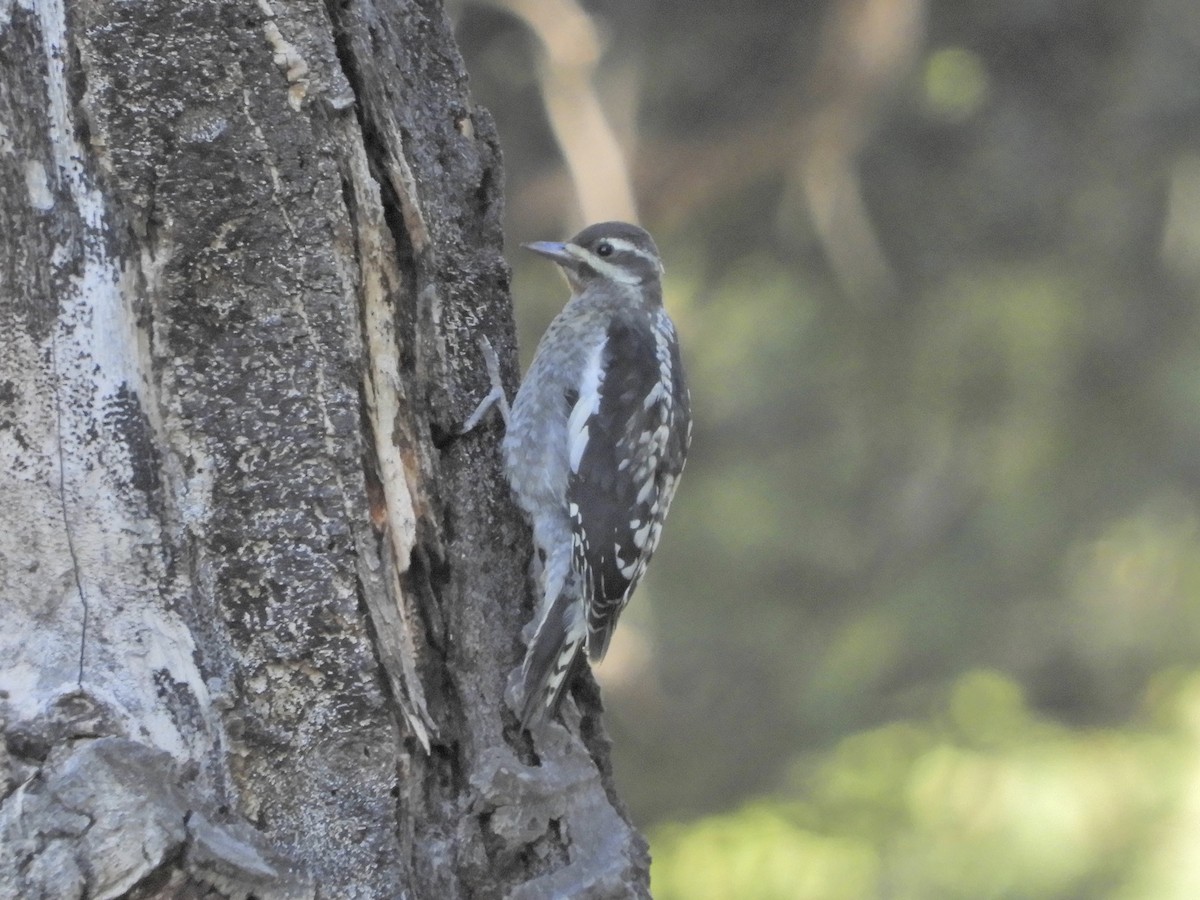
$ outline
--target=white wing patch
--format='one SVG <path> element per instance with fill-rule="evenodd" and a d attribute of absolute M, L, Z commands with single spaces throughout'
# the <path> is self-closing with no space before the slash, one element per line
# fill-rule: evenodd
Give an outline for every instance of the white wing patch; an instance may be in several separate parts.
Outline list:
<path fill-rule="evenodd" d="M 603 357 L 607 343 L 606 339 L 597 344 L 586 360 L 582 374 L 577 401 L 571 411 L 568 421 L 568 456 L 571 473 L 578 473 L 581 460 L 586 449 L 589 437 L 588 421 L 598 412 L 601 400 L 600 393 L 604 378 Z"/>

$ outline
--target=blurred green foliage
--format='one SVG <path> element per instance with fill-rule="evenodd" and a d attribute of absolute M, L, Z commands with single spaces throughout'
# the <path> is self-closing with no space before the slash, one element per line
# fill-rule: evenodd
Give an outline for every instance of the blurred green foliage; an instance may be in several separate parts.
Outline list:
<path fill-rule="evenodd" d="M 1025 0 L 1004 4 L 935 0 L 755 0 L 741 5 L 597 2 L 586 7 L 607 40 L 595 81 L 628 147 L 644 216 L 668 262 L 668 302 L 683 336 L 696 416 L 695 446 L 660 551 L 601 671 L 621 793 L 651 836 L 658 898 L 1198 898 L 1200 893 L 1200 183 L 1200 5 L 1191 0 Z M 563 236 L 580 224 L 538 98 L 538 51 L 519 18 L 489 6 L 466 6 L 459 31 L 477 97 L 495 112 L 508 157 L 509 229 L 516 241 Z M 550 273 L 515 256 L 515 290 L 525 359 L 565 294 Z"/>
<path fill-rule="evenodd" d="M 975 670 L 958 679 L 947 701 L 927 720 L 891 724 L 847 737 L 828 753 L 804 759 L 796 765 L 795 786 L 781 795 L 685 825 L 663 825 L 654 834 L 653 889 L 660 900 L 847 898 L 1037 898 L 1064 897 L 1192 898 L 1200 884 L 1200 862 L 1192 846 L 1200 792 L 1200 674 L 1169 673 L 1157 680 L 1140 725 L 1124 729 L 1074 731 L 1030 712 L 1015 682 L 991 670 Z"/>

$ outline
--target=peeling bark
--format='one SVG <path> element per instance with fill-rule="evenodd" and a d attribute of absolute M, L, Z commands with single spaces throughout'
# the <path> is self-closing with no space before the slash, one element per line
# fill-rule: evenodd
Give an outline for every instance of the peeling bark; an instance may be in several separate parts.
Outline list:
<path fill-rule="evenodd" d="M 0 7 L 0 424 L 0 897 L 617 897 L 646 894 L 647 851 L 615 798 L 593 689 L 532 747 L 502 699 L 531 604 L 523 571 L 531 547 L 499 473 L 496 425 L 455 440 L 455 428 L 487 389 L 474 338 L 486 333 L 516 380 L 507 268 L 501 255 L 501 166 L 492 121 L 469 101 L 461 62 L 439 5 L 429 2 L 218 2 L 214 0 L 20 0 Z"/>

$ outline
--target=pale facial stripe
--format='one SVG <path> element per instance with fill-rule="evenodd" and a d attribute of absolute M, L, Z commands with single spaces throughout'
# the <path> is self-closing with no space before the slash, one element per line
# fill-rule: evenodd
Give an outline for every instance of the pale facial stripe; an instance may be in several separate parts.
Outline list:
<path fill-rule="evenodd" d="M 567 243 L 565 250 L 611 280 L 631 285 L 641 283 L 641 279 L 626 269 L 608 262 L 590 251 L 578 245 Z M 651 263 L 661 272 L 663 268 L 661 261 L 655 255 L 640 248 L 631 242 L 618 238 L 605 239 L 617 251 L 628 252 Z"/>
<path fill-rule="evenodd" d="M 610 280 L 632 285 L 640 284 L 642 279 L 627 269 L 609 263 L 590 253 L 587 253 L 587 263 L 595 270 Z"/>
<path fill-rule="evenodd" d="M 653 254 L 641 248 L 629 241 L 619 238 L 611 238 L 606 240 L 614 249 L 629 252 L 655 264 L 661 266 L 661 261 Z"/>

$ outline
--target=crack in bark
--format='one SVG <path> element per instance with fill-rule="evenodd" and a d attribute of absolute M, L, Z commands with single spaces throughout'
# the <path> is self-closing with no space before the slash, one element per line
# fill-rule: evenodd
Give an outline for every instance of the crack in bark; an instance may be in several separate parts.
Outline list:
<path fill-rule="evenodd" d="M 382 251 L 380 247 L 362 248 L 363 235 L 376 231 L 371 223 L 359 221 L 357 200 L 348 210 L 355 233 L 356 250 L 360 261 L 362 315 L 359 319 L 368 362 L 361 387 L 361 413 L 367 456 L 363 461 L 366 482 L 381 569 L 379 586 L 373 591 L 364 587 L 373 635 L 374 650 L 394 684 L 392 692 L 411 729 L 428 753 L 431 735 L 437 736 L 436 725 L 430 716 L 418 670 L 417 651 L 402 579 L 416 536 L 417 511 L 406 465 L 395 444 L 394 434 L 405 402 L 392 380 L 399 371 L 394 336 L 383 333 L 389 289 L 384 286 L 385 277 L 373 255 Z M 381 502 L 376 513 L 372 493 L 377 484 Z M 371 601 L 378 595 L 386 600 L 382 603 Z"/>
<path fill-rule="evenodd" d="M 343 174 L 343 193 L 353 233 L 358 272 L 361 329 L 367 364 L 361 392 L 362 418 L 368 453 L 363 465 L 376 467 L 366 475 L 373 523 L 381 539 L 379 546 L 385 603 L 372 602 L 373 592 L 366 589 L 376 655 L 393 681 L 393 693 L 409 725 L 427 752 L 438 729 L 429 712 L 418 667 L 428 632 L 418 641 L 416 619 L 422 612 L 419 596 L 409 591 L 414 549 L 419 542 L 418 521 L 428 513 L 422 492 L 423 466 L 415 451 L 410 399 L 403 388 L 401 373 L 413 371 L 412 341 L 399 339 L 398 294 L 408 287 L 416 294 L 422 277 L 421 248 L 414 227 L 429 240 L 413 197 L 404 202 L 385 173 L 395 167 L 385 131 L 366 108 L 367 91 L 355 57 L 345 3 L 327 1 L 326 8 L 333 27 L 334 50 L 353 96 L 361 155 L 349 177 Z M 377 508 L 370 490 L 374 481 L 382 488 L 382 503 Z M 373 182 L 376 193 L 365 188 Z M 383 238 L 390 235 L 391 247 Z"/>
<path fill-rule="evenodd" d="M 77 686 L 82 690 L 85 668 L 85 656 L 90 613 L 90 608 L 84 588 L 67 504 L 62 402 L 61 373 L 58 366 L 57 343 L 55 336 L 52 332 L 49 343 L 51 367 L 54 374 L 55 414 L 57 437 L 56 443 L 58 475 L 58 492 L 61 512 L 68 553 L 71 560 L 73 576 L 83 609 L 79 651 Z"/>
<path fill-rule="evenodd" d="M 326 9 L 333 25 L 334 49 L 341 69 L 355 98 L 354 111 L 363 139 L 363 145 L 369 165 L 369 173 L 380 189 L 384 217 L 398 253 L 410 256 L 419 284 L 422 274 L 420 260 L 430 246 L 430 236 L 416 197 L 415 180 L 403 156 L 391 153 L 388 142 L 381 135 L 380 128 L 363 101 L 367 93 L 343 13 L 349 5 L 348 0 L 327 0 Z M 396 134 L 403 141 L 403 130 L 396 126 Z M 402 267 L 406 259 L 402 255 L 399 261 Z M 400 214 L 400 222 L 395 221 L 397 210 Z M 395 183 L 399 180 L 403 189 Z"/>

